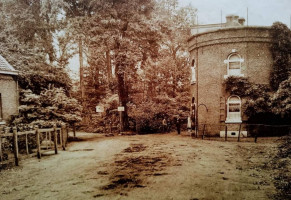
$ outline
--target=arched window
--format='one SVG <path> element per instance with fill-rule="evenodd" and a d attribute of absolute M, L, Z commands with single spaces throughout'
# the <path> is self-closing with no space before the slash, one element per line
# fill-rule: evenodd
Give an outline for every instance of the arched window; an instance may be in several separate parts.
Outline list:
<path fill-rule="evenodd" d="M 191 84 L 195 84 L 196 82 L 196 66 L 195 59 L 192 59 L 191 66 Z"/>
<path fill-rule="evenodd" d="M 227 114 L 226 123 L 240 123 L 242 122 L 241 117 L 241 101 L 240 97 L 236 96 L 230 96 L 227 101 Z"/>
<path fill-rule="evenodd" d="M 227 78 L 229 76 L 243 76 L 243 74 L 241 74 L 241 68 L 242 62 L 244 62 L 243 58 L 242 60 L 239 54 L 235 53 L 233 53 L 228 56 L 227 60 L 223 61 L 227 64 L 227 75 L 224 77 Z"/>

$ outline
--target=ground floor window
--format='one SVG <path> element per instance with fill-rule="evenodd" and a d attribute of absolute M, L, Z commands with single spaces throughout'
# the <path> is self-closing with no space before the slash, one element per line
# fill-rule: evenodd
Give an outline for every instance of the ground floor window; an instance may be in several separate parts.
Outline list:
<path fill-rule="evenodd" d="M 242 122 L 241 117 L 241 101 L 240 97 L 236 96 L 230 96 L 227 101 L 227 114 L 226 123 L 238 123 Z"/>

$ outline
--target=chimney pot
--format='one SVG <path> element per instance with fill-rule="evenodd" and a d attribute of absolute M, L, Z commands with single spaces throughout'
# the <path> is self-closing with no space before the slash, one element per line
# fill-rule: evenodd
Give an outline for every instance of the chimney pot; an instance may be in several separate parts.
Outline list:
<path fill-rule="evenodd" d="M 238 21 L 242 26 L 244 26 L 245 20 L 244 18 L 239 18 Z"/>

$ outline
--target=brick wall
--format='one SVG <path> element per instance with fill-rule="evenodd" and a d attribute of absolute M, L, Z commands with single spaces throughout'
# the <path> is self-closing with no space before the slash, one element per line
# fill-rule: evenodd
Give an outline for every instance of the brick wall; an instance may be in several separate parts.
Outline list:
<path fill-rule="evenodd" d="M 195 35 L 191 37 L 188 41 L 191 59 L 195 58 L 197 66 L 196 69 L 197 80 L 196 84 L 191 85 L 191 93 L 199 104 L 205 104 L 208 109 L 207 113 L 203 105 L 199 107 L 198 112 L 199 123 L 216 124 L 224 124 L 226 116 L 226 110 L 221 110 L 222 106 L 225 105 L 226 101 L 230 94 L 226 94 L 223 83 L 225 79 L 224 76 L 227 75 L 227 64 L 224 62 L 231 53 L 235 52 L 239 54 L 243 60 L 241 68 L 241 73 L 253 83 L 268 84 L 272 65 L 272 59 L 270 49 L 270 38 L 269 34 L 270 28 L 266 27 L 238 27 L 234 28 L 228 28 Z M 215 135 L 219 134 L 219 128 L 214 128 L 210 130 L 210 134 Z M 241 119 L 247 120 L 247 118 L 244 114 Z M 198 99 L 197 96 L 197 88 L 198 90 Z M 225 116 L 221 116 L 223 112 Z M 242 105 L 244 101 L 242 98 Z"/>

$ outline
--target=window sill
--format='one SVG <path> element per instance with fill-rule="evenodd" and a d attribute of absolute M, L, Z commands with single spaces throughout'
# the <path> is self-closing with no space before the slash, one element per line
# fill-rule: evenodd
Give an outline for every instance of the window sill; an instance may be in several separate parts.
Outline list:
<path fill-rule="evenodd" d="M 225 123 L 242 123 L 242 120 L 226 120 Z"/>
<path fill-rule="evenodd" d="M 224 75 L 224 79 L 226 79 L 231 76 L 240 77 L 244 77 L 244 74 L 241 74 L 237 75 Z"/>

